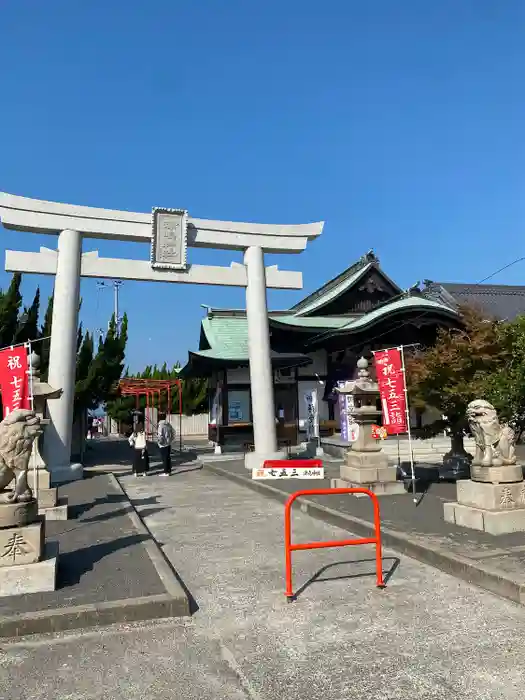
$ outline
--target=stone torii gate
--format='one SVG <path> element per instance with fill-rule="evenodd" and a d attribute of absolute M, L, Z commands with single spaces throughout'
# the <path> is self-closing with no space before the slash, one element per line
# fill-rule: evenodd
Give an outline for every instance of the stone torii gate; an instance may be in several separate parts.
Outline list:
<path fill-rule="evenodd" d="M 302 289 L 301 272 L 282 271 L 276 266 L 264 267 L 264 253 L 299 253 L 322 232 L 323 223 L 296 225 L 271 225 L 190 218 L 185 210 L 155 208 L 152 214 L 129 212 L 51 202 L 0 193 L 0 220 L 6 229 L 58 235 L 58 250 L 43 248 L 38 252 L 6 251 L 5 271 L 55 275 L 55 284 L 48 382 L 63 389 L 61 398 L 49 404 L 50 425 L 46 431 L 44 454 L 55 484 L 82 477 L 82 466 L 70 463 L 80 282 L 81 277 L 104 278 L 246 287 L 246 299 L 255 451 L 247 455 L 248 467 L 257 466 L 265 459 L 279 456 L 277 449 L 266 293 L 266 288 Z M 150 243 L 150 261 L 99 257 L 97 252 L 82 253 L 82 238 L 97 238 Z M 244 251 L 244 264 L 232 263 L 230 267 L 193 265 L 186 260 L 187 246 Z"/>

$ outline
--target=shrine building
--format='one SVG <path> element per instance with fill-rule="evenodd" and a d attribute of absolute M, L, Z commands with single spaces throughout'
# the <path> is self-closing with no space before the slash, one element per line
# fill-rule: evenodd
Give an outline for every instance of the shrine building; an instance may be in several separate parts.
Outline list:
<path fill-rule="evenodd" d="M 372 351 L 402 345 L 428 345 L 434 343 L 438 328 L 450 328 L 459 325 L 458 306 L 467 303 L 476 306 L 489 316 L 510 319 L 525 311 L 525 287 L 510 287 L 499 285 L 475 285 L 440 283 L 427 280 L 408 290 L 403 290 L 384 272 L 376 255 L 372 251 L 288 310 L 269 312 L 271 355 L 273 369 L 275 410 L 279 437 L 296 444 L 304 434 L 306 414 L 305 394 L 315 388 L 318 394 L 321 433 L 330 434 L 339 430 L 338 401 L 334 388 L 338 381 L 354 377 L 359 356 L 371 357 Z M 245 310 L 209 308 L 201 323 L 199 349 L 189 353 L 188 363 L 181 372 L 182 377 L 208 377 L 210 385 L 210 412 L 212 424 L 219 426 L 219 434 L 210 435 L 211 439 L 224 443 L 248 442 L 252 433 L 251 391 L 249 374 L 247 317 Z M 413 425 L 420 425 L 425 417 L 414 413 L 411 417 Z"/>

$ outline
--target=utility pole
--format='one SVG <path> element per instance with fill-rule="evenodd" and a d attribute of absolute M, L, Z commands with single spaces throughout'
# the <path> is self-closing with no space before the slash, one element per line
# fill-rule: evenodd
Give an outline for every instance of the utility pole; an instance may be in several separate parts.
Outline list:
<path fill-rule="evenodd" d="M 120 329 L 120 324 L 121 320 L 119 316 L 119 290 L 123 283 L 121 280 L 113 280 L 114 298 L 114 314 L 117 334 Z M 103 281 L 97 283 L 97 289 L 99 290 L 104 289 L 109 287 L 109 284 Z M 108 326 L 109 329 L 109 323 Z"/>
<path fill-rule="evenodd" d="M 114 292 L 114 309 L 116 328 L 118 334 L 120 329 L 119 305 L 119 289 L 123 283 L 121 280 L 113 280 Z"/>

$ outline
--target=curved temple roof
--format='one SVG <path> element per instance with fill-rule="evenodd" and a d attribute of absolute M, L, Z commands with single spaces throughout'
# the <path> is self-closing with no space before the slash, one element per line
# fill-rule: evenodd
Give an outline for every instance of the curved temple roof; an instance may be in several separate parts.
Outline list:
<path fill-rule="evenodd" d="M 318 341 L 336 335 L 358 333 L 383 321 L 389 316 L 396 316 L 409 312 L 419 313 L 423 316 L 431 311 L 453 319 L 459 316 L 454 309 L 421 296 L 407 296 L 385 304 L 362 316 L 355 318 L 341 317 L 305 317 L 279 312 L 269 315 L 270 326 L 274 327 L 320 334 Z M 248 332 L 247 317 L 238 310 L 227 316 L 225 310 L 218 310 L 217 314 L 210 308 L 208 315 L 201 321 L 201 342 L 199 351 L 189 353 L 189 362 L 185 369 L 187 375 L 206 367 L 248 364 Z M 272 364 L 276 367 L 291 367 L 309 364 L 310 360 L 306 355 L 299 353 L 282 353 L 272 352 Z"/>
<path fill-rule="evenodd" d="M 333 279 L 329 281 L 303 299 L 291 309 L 294 315 L 302 316 L 316 312 L 325 307 L 358 284 L 370 271 L 375 270 L 391 289 L 394 294 L 402 294 L 403 290 L 384 273 L 379 264 L 379 260 L 372 250 L 370 251 L 356 262 Z"/>
<path fill-rule="evenodd" d="M 422 315 L 433 311 L 452 317 L 458 318 L 458 313 L 448 306 L 421 296 L 409 296 L 383 304 L 370 312 L 361 316 L 349 319 L 348 317 L 315 317 L 305 318 L 297 316 L 279 316 L 275 318 L 270 317 L 270 324 L 277 326 L 286 326 L 299 329 L 324 330 L 328 331 L 325 336 L 329 335 L 346 334 L 360 331 L 381 321 L 387 316 L 399 314 L 409 310 L 420 311 Z"/>
<path fill-rule="evenodd" d="M 245 365 L 249 363 L 249 357 L 247 352 L 243 353 L 242 351 L 232 352 L 223 351 L 222 347 L 218 349 L 189 352 L 189 357 L 188 362 L 178 375 L 182 378 L 193 376 L 199 376 L 199 371 L 204 370 L 203 374 L 214 368 L 235 367 L 241 365 Z M 312 360 L 306 355 L 299 353 L 280 353 L 275 351 L 271 351 L 270 356 L 272 367 L 276 369 L 290 368 L 304 366 L 311 364 Z"/>

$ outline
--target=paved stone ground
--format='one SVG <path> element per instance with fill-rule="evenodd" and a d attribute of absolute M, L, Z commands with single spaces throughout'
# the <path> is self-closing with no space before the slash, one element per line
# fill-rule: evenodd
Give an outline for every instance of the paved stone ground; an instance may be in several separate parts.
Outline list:
<path fill-rule="evenodd" d="M 126 499 L 112 488 L 106 475 L 101 474 L 60 487 L 60 496 L 67 496 L 69 500 L 69 521 L 51 521 L 46 523 L 46 538 L 59 542 L 58 590 L 53 592 L 23 595 L 12 597 L 0 597 L 0 616 L 9 616 L 18 613 L 29 612 L 166 593 L 165 589 L 142 543 L 144 535 L 138 534 L 125 510 Z M 149 496 L 142 504 L 152 512 L 155 507 L 155 496 Z"/>
<path fill-rule="evenodd" d="M 294 604 L 287 604 L 283 592 L 283 507 L 275 501 L 204 471 L 187 471 L 167 479 L 154 476 L 144 480 L 122 477 L 122 482 L 153 533 L 189 587 L 200 609 L 191 620 L 112 628 L 84 634 L 4 643 L 0 649 L 0 696 L 16 700 L 138 699 L 165 700 L 244 699 L 259 700 L 405 700 L 410 697 L 425 700 L 517 700 L 523 698 L 525 683 L 521 649 L 525 643 L 525 610 L 412 560 L 385 551 L 384 569 L 390 572 L 388 589 L 379 592 L 374 586 L 372 548 L 364 547 L 295 553 L 295 580 L 299 586 L 311 580 Z M 294 515 L 294 538 L 298 541 L 347 537 L 345 533 L 297 511 Z M 155 513 L 146 503 L 155 501 Z"/>
<path fill-rule="evenodd" d="M 381 520 L 384 527 L 408 534 L 430 546 L 436 546 L 473 560 L 482 560 L 501 571 L 517 577 L 525 584 L 525 533 L 516 533 L 496 536 L 445 523 L 443 516 L 443 503 L 456 500 L 456 487 L 454 483 L 430 483 L 424 493 L 418 493 L 419 505 L 414 505 L 411 493 L 380 498 Z M 368 499 L 344 495 L 332 495 L 328 497 L 316 496 L 308 497 L 312 500 L 364 520 L 372 521 L 372 510 Z M 325 467 L 326 479 L 313 482 L 308 480 L 275 480 L 264 482 L 287 493 L 303 489 L 322 488 L 330 488 L 330 477 L 339 476 L 339 467 L 328 463 Z M 252 476 L 245 468 L 242 459 L 221 464 L 222 468 L 245 477 Z"/>

